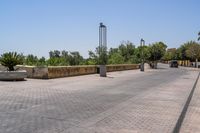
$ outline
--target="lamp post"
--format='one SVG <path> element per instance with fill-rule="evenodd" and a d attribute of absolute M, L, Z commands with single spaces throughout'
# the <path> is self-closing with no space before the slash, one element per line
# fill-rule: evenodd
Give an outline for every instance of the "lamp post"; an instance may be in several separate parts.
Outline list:
<path fill-rule="evenodd" d="M 141 57 L 142 61 L 140 67 L 140 71 L 144 71 L 144 53 L 143 49 L 145 45 L 145 41 L 146 40 L 142 39 L 141 38 L 140 45 L 142 49 L 140 50 L 142 50 L 141 53 Z"/>
<path fill-rule="evenodd" d="M 107 28 L 104 24 L 103 26 L 103 23 L 100 23 L 99 30 L 99 66 L 100 76 L 102 77 L 106 77 L 106 73 L 107 69 L 106 71 L 107 56 Z"/>
<path fill-rule="evenodd" d="M 103 48 L 107 48 L 107 27 L 102 23 L 100 23 L 99 30 L 99 54 L 100 56 L 103 52 Z"/>

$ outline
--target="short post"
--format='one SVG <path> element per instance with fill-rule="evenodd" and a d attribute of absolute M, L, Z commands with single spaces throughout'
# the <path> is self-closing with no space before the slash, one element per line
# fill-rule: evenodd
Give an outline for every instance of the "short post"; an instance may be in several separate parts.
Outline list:
<path fill-rule="evenodd" d="M 143 47 L 145 46 L 145 42 L 144 39 L 141 39 L 140 44 L 142 49 L 141 54 L 141 58 L 142 60 L 140 66 L 140 71 L 144 71 L 144 54 Z"/>

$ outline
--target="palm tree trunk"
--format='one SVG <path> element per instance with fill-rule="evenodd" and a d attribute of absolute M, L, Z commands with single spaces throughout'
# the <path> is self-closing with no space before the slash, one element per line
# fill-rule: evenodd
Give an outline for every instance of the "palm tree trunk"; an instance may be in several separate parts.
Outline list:
<path fill-rule="evenodd" d="M 8 69 L 8 71 L 14 71 L 14 67 L 13 66 L 9 66 Z"/>

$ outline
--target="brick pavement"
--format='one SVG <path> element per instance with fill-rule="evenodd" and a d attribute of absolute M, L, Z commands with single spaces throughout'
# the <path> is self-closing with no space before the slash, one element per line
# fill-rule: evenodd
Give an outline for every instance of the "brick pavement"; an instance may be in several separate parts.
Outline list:
<path fill-rule="evenodd" d="M 188 111 L 187 109 L 186 115 L 184 119 L 183 124 L 182 124 L 180 132 L 185 133 L 199 133 L 200 131 L 200 125 L 199 127 L 200 123 L 200 80 L 198 80 L 194 93 L 189 106 L 188 107 Z"/>
<path fill-rule="evenodd" d="M 0 133 L 96 133 L 114 133 L 157 132 L 167 133 L 172 131 L 178 118 L 184 104 L 197 76 L 197 72 L 178 69 L 169 69 L 166 67 L 156 70 L 150 70 L 143 73 L 137 70 L 109 73 L 107 78 L 101 78 L 97 75 L 89 75 L 76 77 L 47 80 L 37 80 L 29 79 L 23 82 L 0 82 Z"/>
<path fill-rule="evenodd" d="M 184 82 L 182 81 L 187 79 L 186 77 L 182 77 L 182 79 L 177 79 L 177 81 L 172 84 L 164 83 L 156 87 L 154 87 L 154 91 L 147 92 L 142 95 L 138 95 L 138 97 L 135 97 L 118 106 L 114 109 L 111 109 L 110 113 L 104 113 L 100 115 L 85 121 L 81 124 L 75 127 L 76 128 L 69 129 L 65 131 L 66 133 L 73 132 L 78 132 L 76 133 L 82 132 L 86 133 L 89 132 L 94 133 L 92 132 L 99 133 L 107 132 L 114 133 L 119 132 L 130 133 L 134 132 L 145 133 L 150 133 L 148 132 L 155 133 L 171 133 L 181 112 L 182 108 L 186 101 L 186 98 L 191 90 L 187 88 L 193 86 L 188 86 L 193 84 L 193 82 Z M 192 74 L 188 77 L 192 76 L 195 79 L 194 75 Z M 180 82 L 182 82 L 180 86 Z M 114 110 L 114 114 L 113 111 Z"/>

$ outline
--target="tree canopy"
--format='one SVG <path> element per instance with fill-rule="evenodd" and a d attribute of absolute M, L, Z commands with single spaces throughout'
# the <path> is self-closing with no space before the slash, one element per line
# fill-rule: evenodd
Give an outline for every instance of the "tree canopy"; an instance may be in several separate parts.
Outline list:
<path fill-rule="evenodd" d="M 149 56 L 148 60 L 151 61 L 156 61 L 161 59 L 164 55 L 166 51 L 167 45 L 162 42 L 157 42 L 152 44 L 149 46 L 149 50 L 148 53 L 149 51 Z"/>
<path fill-rule="evenodd" d="M 197 42 L 191 41 L 187 43 L 188 47 L 188 49 L 186 51 L 186 56 L 193 60 L 199 59 L 200 57 L 200 46 Z"/>
<path fill-rule="evenodd" d="M 178 48 L 171 48 L 167 49 L 167 45 L 165 43 L 161 42 L 157 42 L 144 46 L 140 46 L 140 44 L 137 48 L 132 42 L 128 41 L 122 41 L 119 46 L 115 48 L 110 48 L 107 52 L 107 48 L 101 48 L 101 50 L 98 46 L 95 50 L 95 51 L 90 50 L 88 53 L 89 57 L 84 59 L 78 51 L 71 51 L 63 50 L 61 51 L 57 50 L 53 50 L 49 52 L 49 58 L 42 57 L 40 58 L 32 54 L 26 55 L 28 56 L 22 56 L 24 55 L 20 54 L 20 58 L 22 61 L 21 65 L 22 64 L 26 65 L 39 66 L 66 66 L 71 65 L 69 66 L 78 65 L 89 65 L 110 64 L 133 64 L 141 63 L 143 59 L 144 61 L 149 63 L 154 62 L 161 60 L 169 61 L 170 60 L 189 60 L 193 61 L 197 59 L 200 60 L 200 45 L 198 42 L 192 41 L 187 42 L 183 44 Z M 104 54 L 99 55 L 100 49 Z M 1 58 L 5 58 L 3 57 L 7 54 L 1 56 Z"/>

